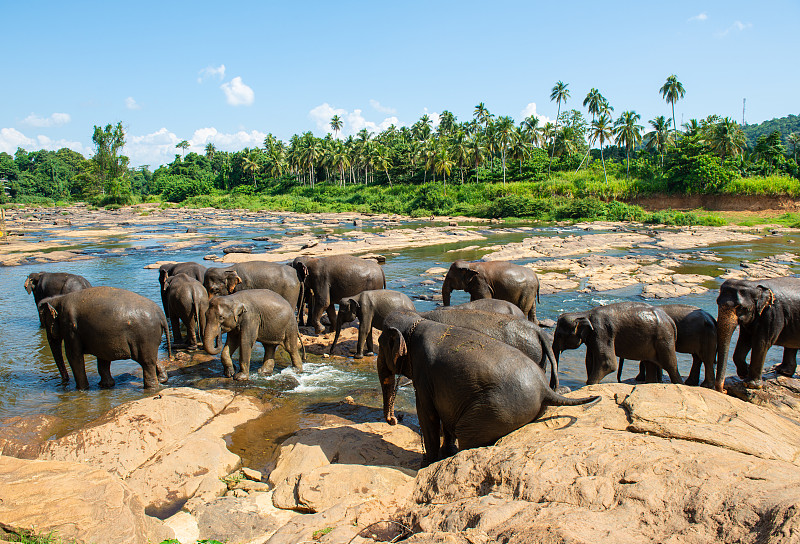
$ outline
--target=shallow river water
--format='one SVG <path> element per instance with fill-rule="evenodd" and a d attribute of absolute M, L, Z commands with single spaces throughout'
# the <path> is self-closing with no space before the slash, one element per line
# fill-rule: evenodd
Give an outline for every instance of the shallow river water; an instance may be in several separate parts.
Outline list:
<path fill-rule="evenodd" d="M 93 357 L 87 356 L 87 371 L 91 387 L 88 391 L 77 391 L 73 383 L 62 386 L 44 332 L 40 329 L 33 299 L 22 286 L 30 271 L 63 271 L 83 275 L 94 285 L 108 285 L 132 290 L 160 303 L 156 270 L 142 268 L 158 260 L 195 261 L 209 265 L 201 257 L 211 252 L 209 244 L 185 250 L 162 251 L 172 234 L 185 231 L 185 226 L 166 222 L 152 229 L 158 236 L 145 244 L 133 245 L 111 237 L 101 247 L 76 244 L 77 248 L 99 254 L 95 259 L 73 262 L 0 267 L 0 404 L 0 423 L 10 417 L 42 413 L 59 417 L 63 422 L 57 435 L 75 429 L 121 403 L 146 396 L 141 387 L 141 369 L 134 361 L 115 361 L 111 368 L 118 385 L 108 391 L 97 388 L 99 377 Z M 280 349 L 275 374 L 265 379 L 255 377 L 250 385 L 264 392 L 260 395 L 276 406 L 275 417 L 262 421 L 257 431 L 277 441 L 302 425 L 304 417 L 324 405 L 352 396 L 358 404 L 380 407 L 381 400 L 374 362 L 358 363 L 340 358 L 326 359 L 310 354 L 302 375 L 285 366 L 286 356 Z M 472 241 L 387 252 L 384 268 L 388 288 L 403 291 L 411 296 L 439 294 L 441 285 L 421 285 L 424 271 L 434 266 L 446 267 L 457 258 L 479 259 L 486 250 L 449 251 L 480 243 Z M 721 268 L 736 267 L 742 259 L 752 260 L 793 250 L 789 237 L 769 236 L 755 242 L 722 244 L 707 248 L 724 260 L 717 262 L 692 261 L 676 272 L 719 276 Z M 612 291 L 585 293 L 574 291 L 543 295 L 537 313 L 540 318 L 556 319 L 558 314 L 623 300 L 640 300 L 641 285 Z M 524 224 L 480 225 L 479 229 L 487 234 L 485 245 L 516 242 L 531 236 L 588 234 L 578 228 L 536 228 Z M 213 235 L 216 240 L 235 239 L 251 243 L 253 237 L 270 236 L 273 240 L 288 234 L 276 218 L 261 218 L 250 227 L 201 227 L 199 232 Z M 565 352 L 561 358 L 560 379 L 563 384 L 576 389 L 585 383 L 584 348 Z M 233 387 L 228 380 L 208 379 L 208 373 L 187 373 L 171 370 L 169 386 Z M 715 296 L 720 280 L 708 283 L 709 292 L 662 301 L 697 305 L 716 316 Z M 413 389 L 405 387 L 398 400 L 398 409 L 413 412 Z M 681 375 L 688 375 L 692 356 L 678 353 Z M 780 361 L 781 349 L 773 347 L 768 354 L 767 366 Z M 208 367 L 211 375 L 221 376 L 222 368 L 217 357 Z M 414 300 L 419 311 L 435 308 L 437 302 Z M 453 303 L 468 302 L 468 294 L 459 290 L 453 293 Z M 628 363 L 623 378 L 633 377 L 639 365 Z M 310 232 L 319 232 L 331 226 L 315 223 Z M 256 251 L 269 246 L 270 242 L 256 243 Z M 379 229 L 365 220 L 364 230 Z M 335 232 L 345 234 L 354 227 L 339 228 Z M 636 253 L 647 254 L 655 250 L 639 249 Z M 605 381 L 615 381 L 616 375 L 609 375 Z M 254 359 L 262 354 L 258 346 Z M 736 373 L 729 364 L 728 374 Z M 608 254 L 626 254 L 622 250 Z M 403 229 L 415 225 L 404 223 Z"/>

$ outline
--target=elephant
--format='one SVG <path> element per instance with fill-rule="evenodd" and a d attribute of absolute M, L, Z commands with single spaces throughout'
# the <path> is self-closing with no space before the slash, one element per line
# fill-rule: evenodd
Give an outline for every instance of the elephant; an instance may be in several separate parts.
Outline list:
<path fill-rule="evenodd" d="M 161 292 L 162 306 L 166 316 L 170 318 L 168 305 L 164 288 L 164 283 L 168 277 L 174 276 L 180 274 L 185 274 L 190 277 L 195 279 L 202 284 L 207 267 L 194 262 L 180 262 L 163 264 L 159 268 L 159 284 L 161 288 Z"/>
<path fill-rule="evenodd" d="M 455 440 L 461 450 L 491 445 L 500 438 L 536 419 L 546 406 L 571 406 L 598 402 L 599 396 L 574 399 L 564 397 L 551 390 L 541 369 L 519 350 L 475 331 L 427 320 L 415 312 L 400 309 L 386 317 L 384 329 L 379 339 L 377 367 L 382 390 L 384 419 L 391 425 L 397 424 L 394 412 L 396 374 L 401 374 L 412 380 L 416 394 L 416 407 L 424 445 L 423 467 L 455 453 Z"/>
<path fill-rule="evenodd" d="M 69 379 L 61 352 L 62 343 L 78 389 L 87 389 L 89 385 L 86 374 L 84 354 L 95 355 L 101 379 L 100 387 L 113 387 L 115 382 L 110 373 L 110 362 L 116 360 L 133 359 L 143 367 L 143 389 L 157 388 L 159 383 L 167 383 L 168 376 L 158 358 L 162 332 L 166 334 L 169 358 L 172 356 L 166 317 L 154 302 L 140 295 L 123 289 L 103 286 L 88 288 L 74 292 L 43 299 L 38 306 L 46 331 L 52 353 L 61 374 L 63 383 L 68 383 Z"/>
<path fill-rule="evenodd" d="M 450 292 L 455 289 L 468 291 L 473 302 L 479 299 L 493 298 L 508 301 L 518 306 L 529 320 L 536 323 L 536 305 L 539 299 L 539 281 L 535 272 L 529 268 L 503 261 L 477 262 L 469 262 L 465 260 L 456 260 L 451 265 L 445 277 L 442 287 L 443 306 L 450 306 Z"/>
<path fill-rule="evenodd" d="M 675 347 L 677 353 L 692 353 L 693 362 L 690 373 L 685 381 L 685 385 L 698 385 L 701 365 L 705 367 L 705 379 L 701 386 L 711 388 L 714 383 L 714 366 L 716 359 L 717 330 L 716 321 L 711 314 L 695 306 L 680 304 L 659 305 L 675 323 L 677 332 Z M 640 363 L 640 372 L 637 381 L 642 381 L 648 371 L 654 376 L 657 383 L 661 383 L 661 369 L 644 369 L 646 363 Z M 620 381 L 624 359 L 620 358 L 619 367 L 616 378 Z"/>
<path fill-rule="evenodd" d="M 474 310 L 483 311 L 513 316 L 518 319 L 526 319 L 526 316 L 518 306 L 510 302 L 491 298 L 481 299 L 453 306 L 442 306 L 437 308 L 437 310 Z"/>
<path fill-rule="evenodd" d="M 793 375 L 795 370 L 795 354 L 800 345 L 800 277 L 778 277 L 771 279 L 756 281 L 729 279 L 722 284 L 716 301 L 718 306 L 717 327 L 717 349 L 715 389 L 724 392 L 724 380 L 731 337 L 738 324 L 740 331 L 733 357 L 738 376 L 744 380 L 744 385 L 749 388 L 759 388 L 763 386 L 762 376 L 766 353 L 772 345 L 784 346 L 783 362 L 775 369 L 779 374 Z M 746 360 L 747 354 L 752 350 L 749 367 Z"/>
<path fill-rule="evenodd" d="M 196 279 L 184 273 L 167 277 L 163 283 L 162 292 L 166 294 L 168 311 L 167 315 L 171 321 L 175 345 L 182 343 L 180 323 L 182 320 L 187 330 L 188 349 L 193 350 L 197 348 L 198 334 L 201 338 L 205 327 L 205 315 L 209 305 L 208 295 L 202 283 Z"/>
<path fill-rule="evenodd" d="M 554 334 L 553 349 L 557 364 L 561 352 L 567 349 L 576 349 L 584 342 L 587 347 L 585 360 L 587 372 L 587 384 L 597 384 L 605 376 L 617 369 L 617 357 L 652 362 L 667 372 L 672 383 L 683 383 L 677 368 L 677 360 L 675 351 L 676 325 L 663 309 L 640 302 L 620 302 L 594 308 L 584 312 L 563 313 L 559 316 Z"/>
<path fill-rule="evenodd" d="M 452 306 L 440 308 L 419 314 L 424 318 L 441 323 L 465 328 L 480 332 L 518 349 L 539 365 L 546 372 L 548 360 L 551 371 L 550 387 L 555 391 L 559 388 L 558 370 L 553 352 L 551 347 L 552 341 L 548 334 L 537 325 L 527 320 L 514 317 L 485 311 L 466 309 L 454 309 L 460 306 Z"/>
<path fill-rule="evenodd" d="M 303 359 L 300 353 L 302 345 L 292 305 L 277 293 L 267 289 L 250 289 L 228 295 L 215 297 L 210 300 L 206 316 L 206 326 L 203 337 L 203 347 L 211 356 L 221 354 L 221 359 L 224 369 L 224 375 L 238 381 L 249 380 L 250 360 L 252 349 L 256 341 L 264 346 L 264 357 L 261 368 L 257 371 L 261 375 L 268 375 L 272 373 L 275 363 L 274 359 L 277 346 L 282 345 L 289 354 L 293 366 L 300 372 L 303 368 Z M 240 371 L 235 373 L 231 356 L 239 348 Z M 224 347 L 214 344 L 223 332 L 228 332 Z"/>
<path fill-rule="evenodd" d="M 64 273 L 35 272 L 28 275 L 25 281 L 24 286 L 28 294 L 33 293 L 35 303 L 38 307 L 39 302 L 47 297 L 69 293 L 91 287 L 90 282 L 83 277 L 79 275 Z M 40 326 L 44 326 L 40 315 Z"/>
<path fill-rule="evenodd" d="M 268 289 L 281 295 L 294 309 L 300 297 L 301 284 L 298 280 L 295 271 L 287 265 L 262 261 L 252 261 L 236 264 L 227 268 L 208 268 L 204 275 L 203 284 L 207 291 L 210 299 L 214 297 L 250 289 Z"/>
<path fill-rule="evenodd" d="M 304 293 L 312 299 L 309 308 L 309 320 L 318 335 L 324 330 L 320 319 L 326 311 L 332 328 L 336 322 L 336 312 L 334 304 L 343 298 L 353 296 L 367 290 L 385 289 L 386 283 L 383 269 L 376 261 L 347 255 L 336 255 L 328 257 L 298 257 L 293 262 L 297 277 L 305 286 Z"/>
<path fill-rule="evenodd" d="M 377 290 L 368 290 L 351 297 L 346 297 L 340 300 L 337 315 L 334 339 L 328 354 L 332 355 L 339 338 L 343 325 L 357 319 L 359 320 L 359 328 L 356 352 L 353 357 L 357 359 L 363 358 L 365 343 L 369 353 L 374 351 L 372 332 L 373 327 L 382 330 L 385 317 L 395 310 L 402 309 L 416 311 L 414 304 L 409 297 L 398 291 L 383 289 Z"/>

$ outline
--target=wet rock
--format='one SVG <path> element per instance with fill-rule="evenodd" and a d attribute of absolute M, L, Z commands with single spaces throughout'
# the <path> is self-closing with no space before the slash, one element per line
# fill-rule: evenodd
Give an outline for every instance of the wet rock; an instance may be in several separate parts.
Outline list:
<path fill-rule="evenodd" d="M 247 467 L 242 467 L 241 471 L 244 477 L 250 480 L 258 482 L 262 481 L 263 476 L 261 472 Z"/>
<path fill-rule="evenodd" d="M 253 241 L 269 241 L 271 237 L 267 236 L 260 236 L 252 238 Z"/>
<path fill-rule="evenodd" d="M 385 264 L 387 258 L 383 255 L 377 254 L 367 254 L 365 255 L 361 255 L 360 257 L 364 259 L 370 260 L 374 260 L 380 264 Z"/>
<path fill-rule="evenodd" d="M 219 256 L 214 254 L 208 254 L 203 257 L 204 260 L 215 260 L 219 259 Z"/>
<path fill-rule="evenodd" d="M 447 268 L 439 267 L 433 267 L 426 270 L 425 270 L 423 274 L 430 275 L 443 275 L 447 273 L 448 269 Z"/>
<path fill-rule="evenodd" d="M 223 248 L 223 254 L 238 253 L 243 253 L 248 254 L 252 253 L 253 246 L 233 246 L 229 247 Z"/>
<path fill-rule="evenodd" d="M 144 506 L 135 492 L 117 478 L 101 468 L 73 462 L 22 460 L 0 455 L 0 527 L 6 530 L 15 531 L 35 529 L 40 535 L 56 531 L 61 539 L 102 544 L 141 544 L 149 541 L 158 542 L 172 537 L 174 533 L 158 520 L 145 514 Z"/>
<path fill-rule="evenodd" d="M 198 232 L 196 227 L 189 227 L 186 229 L 186 233 L 196 233 Z"/>

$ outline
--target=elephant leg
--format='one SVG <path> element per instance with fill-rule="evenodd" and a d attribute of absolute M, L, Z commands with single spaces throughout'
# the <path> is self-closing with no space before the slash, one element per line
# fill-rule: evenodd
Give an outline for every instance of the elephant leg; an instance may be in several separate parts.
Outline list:
<path fill-rule="evenodd" d="M 98 371 L 101 377 L 99 384 L 100 388 L 110 388 L 115 385 L 115 381 L 112 376 L 110 371 L 110 367 L 111 361 L 97 357 L 97 363 Z"/>
<path fill-rule="evenodd" d="M 191 315 L 186 325 L 187 333 L 187 340 L 188 346 L 186 347 L 190 350 L 197 350 L 197 329 L 195 320 L 194 320 Z"/>
<path fill-rule="evenodd" d="M 693 363 L 691 368 L 690 373 L 685 382 L 686 385 L 695 386 L 699 384 L 700 371 L 702 363 L 700 357 L 696 354 L 692 354 Z"/>
<path fill-rule="evenodd" d="M 319 297 L 315 295 L 311 309 L 313 315 L 310 317 L 311 323 L 314 327 L 316 334 L 320 334 L 325 330 L 321 323 L 321 318 L 327 309 L 329 318 L 331 317 L 331 305 L 328 293 L 320 293 Z M 335 326 L 335 309 L 333 309 L 333 319 L 331 322 L 332 326 Z"/>
<path fill-rule="evenodd" d="M 747 379 L 749 374 L 748 365 L 746 359 L 748 354 L 752 348 L 752 334 L 740 328 L 739 337 L 733 353 L 733 361 L 736 367 L 737 374 L 742 380 Z"/>
<path fill-rule="evenodd" d="M 181 332 L 180 325 L 180 319 L 176 316 L 171 316 L 170 319 L 172 325 L 173 337 L 175 344 L 181 344 L 182 342 Z"/>
<path fill-rule="evenodd" d="M 640 361 L 640 368 L 643 375 L 642 383 L 661 383 L 663 379 L 663 370 L 657 365 L 650 361 Z"/>
<path fill-rule="evenodd" d="M 245 381 L 249 380 L 250 366 L 250 361 L 253 347 L 255 343 L 255 340 L 251 340 L 250 336 L 241 331 L 239 338 L 239 355 L 240 371 L 233 376 L 233 379 L 237 381 Z"/>
<path fill-rule="evenodd" d="M 762 377 L 765 358 L 768 350 L 774 344 L 768 339 L 759 339 L 753 342 L 751 357 L 747 379 L 744 383 L 745 387 L 750 388 L 759 389 L 763 387 L 763 382 Z"/>
<path fill-rule="evenodd" d="M 285 340 L 283 345 L 290 357 L 293 367 L 299 372 L 303 372 L 303 360 L 301 354 L 301 341 L 296 331 L 290 331 Z"/>
<path fill-rule="evenodd" d="M 371 325 L 368 331 L 366 338 L 366 342 L 367 354 L 375 355 L 374 347 L 373 332 L 373 328 Z"/>
<path fill-rule="evenodd" d="M 418 391 L 416 404 L 419 422 L 423 439 L 424 453 L 421 465 L 421 469 L 440 459 L 441 435 L 441 421 L 438 413 L 431 400 L 424 397 L 424 395 L 420 395 Z"/>
<path fill-rule="evenodd" d="M 60 339 L 51 338 L 48 334 L 48 340 L 54 360 L 61 376 L 61 383 L 66 386 L 69 382 L 69 375 L 64 361 L 64 357 L 62 351 L 62 343 Z"/>
<path fill-rule="evenodd" d="M 677 358 L 672 344 L 668 347 L 661 350 L 657 364 L 662 369 L 667 372 L 672 384 L 684 384 L 683 380 L 678 371 Z M 659 378 L 658 383 L 661 383 L 661 372 L 656 372 Z"/>
<path fill-rule="evenodd" d="M 221 353 L 221 361 L 223 365 L 224 372 L 224 376 L 229 378 L 233 376 L 235 372 L 232 360 L 232 355 L 239 347 L 239 338 L 237 333 L 232 331 L 229 332 L 224 346 Z"/>
<path fill-rule="evenodd" d="M 264 357 L 262 365 L 259 369 L 258 372 L 259 375 L 271 375 L 274 369 L 275 363 L 275 355 L 277 344 L 266 344 L 262 343 L 264 350 Z"/>
<path fill-rule="evenodd" d="M 449 457 L 456 454 L 458 451 L 456 444 L 456 437 L 454 433 L 450 431 L 443 427 L 442 431 L 443 437 L 442 441 L 441 456 L 443 458 Z"/>
<path fill-rule="evenodd" d="M 89 385 L 85 367 L 85 359 L 80 345 L 75 343 L 75 341 L 65 340 L 65 350 L 68 361 L 72 370 L 73 375 L 75 379 L 77 389 L 88 389 Z"/>
<path fill-rule="evenodd" d="M 777 366 L 776 369 L 777 374 L 791 377 L 795 374 L 797 365 L 796 359 L 797 349 L 784 347 L 782 363 Z"/>
<path fill-rule="evenodd" d="M 159 383 L 164 384 L 168 382 L 169 377 L 163 365 L 160 361 L 156 361 L 156 368 L 157 378 Z"/>
<path fill-rule="evenodd" d="M 355 359 L 359 359 L 363 358 L 364 354 L 364 349 L 365 343 L 367 339 L 367 335 L 371 332 L 371 319 L 368 323 L 368 318 L 362 317 L 359 321 L 358 335 L 357 344 L 356 350 L 354 356 Z"/>
<path fill-rule="evenodd" d="M 638 374 L 635 376 L 634 380 L 639 383 L 645 383 L 647 379 L 647 363 L 640 361 Z M 620 365 L 622 361 L 622 357 L 620 363 Z"/>

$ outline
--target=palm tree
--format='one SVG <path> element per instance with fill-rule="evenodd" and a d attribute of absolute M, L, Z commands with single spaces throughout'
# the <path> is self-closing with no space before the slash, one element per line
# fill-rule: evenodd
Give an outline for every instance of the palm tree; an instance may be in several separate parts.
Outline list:
<path fill-rule="evenodd" d="M 464 166 L 470 162 L 470 157 L 469 142 L 466 133 L 460 130 L 454 135 L 450 145 L 451 155 L 454 161 L 458 166 L 461 174 L 461 182 L 463 185 L 464 179 Z"/>
<path fill-rule="evenodd" d="M 594 122 L 597 115 L 604 113 L 609 113 L 614 110 L 609 104 L 607 99 L 595 88 L 592 88 L 585 98 L 582 104 L 585 107 L 587 107 L 587 111 L 592 114 L 592 122 Z M 575 172 L 579 170 L 588 157 L 590 152 L 590 147 L 588 147 L 584 157 Z"/>
<path fill-rule="evenodd" d="M 375 165 L 384 171 L 391 186 L 392 186 L 392 182 L 388 170 L 388 168 L 392 166 L 391 161 L 389 157 L 389 151 L 387 147 L 380 144 L 375 147 Z"/>
<path fill-rule="evenodd" d="M 521 127 L 523 135 L 528 138 L 531 147 L 538 147 L 541 143 L 541 137 L 539 125 L 539 118 L 532 115 L 522 121 Z"/>
<path fill-rule="evenodd" d="M 525 134 L 522 128 L 516 128 L 514 139 L 509 155 L 513 159 L 518 161 L 519 165 L 519 177 L 522 178 L 522 161 L 530 157 L 532 146 L 525 138 Z"/>
<path fill-rule="evenodd" d="M 470 158 L 475 167 L 476 183 L 479 182 L 479 178 L 478 169 L 480 164 L 484 162 L 486 155 L 486 148 L 483 141 L 483 136 L 479 133 L 475 133 L 468 142 L 468 147 Z"/>
<path fill-rule="evenodd" d="M 446 196 L 446 181 L 447 177 L 450 173 L 454 163 L 449 151 L 448 146 L 444 145 L 444 142 L 439 142 L 434 148 L 433 154 L 431 158 L 431 163 L 435 173 L 439 173 L 443 175 L 444 196 Z"/>
<path fill-rule="evenodd" d="M 182 153 L 184 159 L 185 157 L 185 150 L 189 148 L 190 146 L 189 142 L 186 140 L 184 140 L 175 145 L 175 147 L 178 148 L 182 149 Z"/>
<path fill-rule="evenodd" d="M 601 161 L 603 165 L 605 182 L 607 183 L 607 176 L 604 161 L 603 149 L 605 141 L 611 139 L 612 135 L 612 122 L 611 118 L 607 113 L 603 113 L 600 117 L 591 123 L 590 133 L 590 139 L 593 144 L 599 140 L 601 155 Z"/>
<path fill-rule="evenodd" d="M 637 124 L 641 116 L 634 111 L 624 111 L 614 124 L 613 136 L 618 145 L 625 145 L 626 149 L 626 179 L 628 178 L 629 172 L 630 150 L 641 142 L 642 138 L 641 134 L 642 126 Z"/>
<path fill-rule="evenodd" d="M 730 156 L 734 157 L 742 153 L 746 145 L 746 137 L 737 122 L 728 117 L 726 117 L 714 125 L 711 135 L 710 145 L 713 151 L 719 155 L 722 160 Z"/>
<path fill-rule="evenodd" d="M 551 91 L 550 100 L 552 101 L 556 100 L 558 107 L 558 111 L 555 126 L 557 132 L 558 120 L 560 113 L 560 106 L 563 101 L 565 104 L 570 95 L 568 88 L 568 84 L 563 83 L 562 81 L 558 81 Z M 551 154 L 548 166 L 548 178 L 550 173 L 553 156 L 554 148 L 551 148 Z"/>
<path fill-rule="evenodd" d="M 498 118 L 495 127 L 496 140 L 501 154 L 503 173 L 503 184 L 506 185 L 506 158 L 508 150 L 513 146 L 516 134 L 513 118 L 506 116 Z"/>
<path fill-rule="evenodd" d="M 676 75 L 670 75 L 667 79 L 664 85 L 659 89 L 662 96 L 672 107 L 672 113 L 674 132 L 674 138 L 677 139 L 677 128 L 675 118 L 675 114 L 674 105 L 676 101 L 683 98 L 685 94 L 685 90 L 681 82 L 678 81 Z"/>
<path fill-rule="evenodd" d="M 334 138 L 338 138 L 338 133 L 343 126 L 343 122 L 339 115 L 337 114 L 331 118 L 330 125 L 334 133 Z"/>
<path fill-rule="evenodd" d="M 476 123 L 481 124 L 487 125 L 491 115 L 485 105 L 484 102 L 480 102 L 475 108 L 473 113 Z"/>
<path fill-rule="evenodd" d="M 654 130 L 646 134 L 644 140 L 645 145 L 649 150 L 654 150 L 660 154 L 661 158 L 661 167 L 663 170 L 664 160 L 664 153 L 668 144 L 671 140 L 668 130 L 668 120 L 663 116 L 659 116 L 649 121 Z"/>
<path fill-rule="evenodd" d="M 794 160 L 797 161 L 797 157 L 798 147 L 800 147 L 800 133 L 794 132 L 787 137 L 787 141 L 790 146 L 792 146 Z"/>
<path fill-rule="evenodd" d="M 249 171 L 253 176 L 253 186 L 256 187 L 257 185 L 256 179 L 256 175 L 260 170 L 260 163 L 258 159 L 258 152 L 252 149 L 243 159 L 242 165 L 243 171 L 247 174 Z"/>
<path fill-rule="evenodd" d="M 456 118 L 453 113 L 449 112 L 448 110 L 444 110 L 439 117 L 439 122 L 438 131 L 440 135 L 447 135 L 453 132 L 456 122 Z"/>
<path fill-rule="evenodd" d="M 209 143 L 205 146 L 205 150 L 206 156 L 209 160 L 212 160 L 216 152 L 216 149 L 213 143 Z"/>

